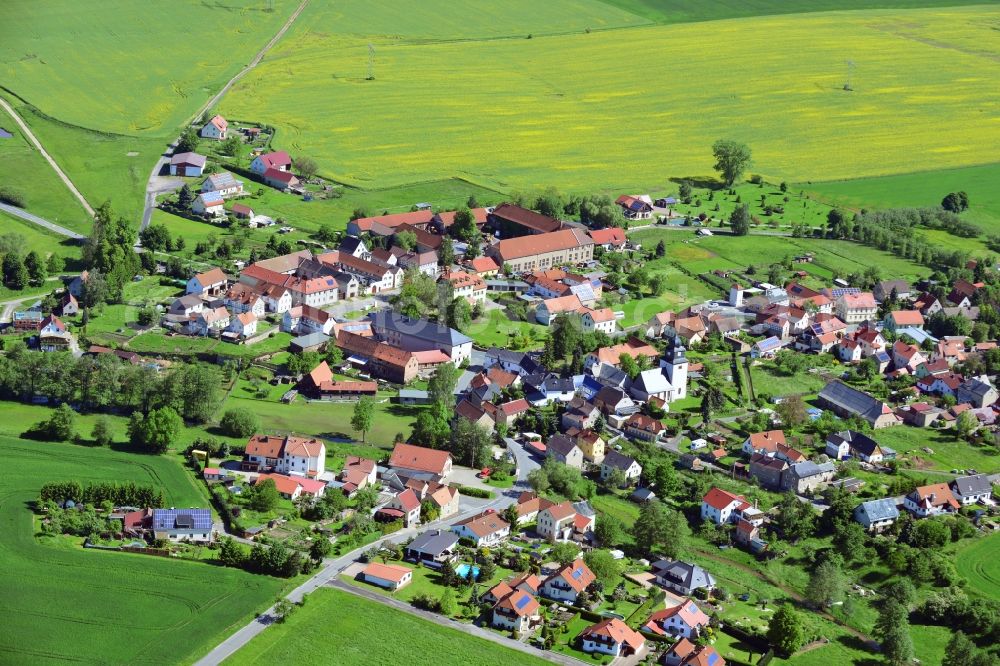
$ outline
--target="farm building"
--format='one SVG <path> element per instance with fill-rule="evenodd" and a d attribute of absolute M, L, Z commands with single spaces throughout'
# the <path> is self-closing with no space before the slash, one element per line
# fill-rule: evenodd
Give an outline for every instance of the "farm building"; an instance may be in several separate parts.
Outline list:
<path fill-rule="evenodd" d="M 192 152 L 184 152 L 172 155 L 169 165 L 169 171 L 170 175 L 178 176 L 193 177 L 201 176 L 206 164 L 206 157 L 202 155 Z"/>

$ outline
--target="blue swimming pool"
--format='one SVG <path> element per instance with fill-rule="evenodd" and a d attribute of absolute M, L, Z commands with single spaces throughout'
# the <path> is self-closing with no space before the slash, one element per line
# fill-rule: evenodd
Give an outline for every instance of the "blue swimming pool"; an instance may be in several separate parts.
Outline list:
<path fill-rule="evenodd" d="M 473 566 L 467 563 L 463 563 L 455 567 L 455 572 L 462 578 L 467 578 L 470 567 L 473 571 L 473 575 L 478 578 L 479 574 L 479 566 Z"/>

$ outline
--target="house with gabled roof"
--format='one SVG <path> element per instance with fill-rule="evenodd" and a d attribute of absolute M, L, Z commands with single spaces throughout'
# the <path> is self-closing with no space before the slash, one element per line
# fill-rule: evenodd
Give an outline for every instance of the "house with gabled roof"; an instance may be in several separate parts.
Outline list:
<path fill-rule="evenodd" d="M 193 315 L 188 324 L 188 332 L 194 335 L 206 336 L 223 331 L 230 325 L 232 317 L 228 309 L 224 307 L 216 307 L 202 310 Z"/>
<path fill-rule="evenodd" d="M 861 391 L 849 386 L 838 380 L 827 384 L 818 395 L 818 401 L 821 407 L 829 409 L 841 417 L 858 416 L 864 419 L 875 429 L 897 425 L 901 422 L 887 404 Z"/>
<path fill-rule="evenodd" d="M 918 487 L 904 497 L 904 507 L 916 517 L 921 518 L 957 511 L 961 506 L 953 494 L 948 484 L 940 483 Z"/>
<path fill-rule="evenodd" d="M 320 439 L 298 437 L 291 435 L 281 436 L 257 434 L 249 438 L 240 468 L 245 471 L 273 471 L 281 474 L 300 475 L 314 478 L 322 475 L 325 470 L 326 447 Z"/>
<path fill-rule="evenodd" d="M 661 560 L 652 564 L 652 573 L 657 584 L 686 596 L 692 595 L 696 590 L 703 589 L 707 591 L 714 589 L 716 582 L 711 574 L 699 566 L 678 560 Z"/>
<path fill-rule="evenodd" d="M 292 476 L 276 473 L 261 473 L 255 478 L 254 485 L 258 486 L 269 480 L 273 482 L 279 495 L 293 501 L 304 495 L 316 498 L 320 497 L 324 494 L 326 487 L 326 482 L 300 476 Z"/>
<path fill-rule="evenodd" d="M 202 138 L 221 141 L 227 139 L 228 135 L 228 123 L 225 118 L 217 114 L 210 119 L 200 130 L 199 135 Z"/>
<path fill-rule="evenodd" d="M 559 462 L 578 469 L 582 468 L 584 459 L 583 452 L 577 446 L 575 441 L 571 438 L 564 434 L 555 434 L 549 438 L 546 444 L 546 456 L 552 458 Z"/>
<path fill-rule="evenodd" d="M 450 531 L 438 530 L 427 530 L 416 537 L 405 547 L 405 556 L 407 560 L 419 563 L 436 568 L 447 561 L 452 561 L 457 557 L 458 535 Z"/>
<path fill-rule="evenodd" d="M 495 628 L 514 631 L 522 634 L 526 632 L 534 625 L 541 622 L 540 605 L 533 595 L 523 590 L 512 590 L 496 601 L 492 611 L 491 625 Z"/>
<path fill-rule="evenodd" d="M 231 334 L 234 338 L 241 339 L 251 338 L 257 334 L 258 318 L 253 312 L 241 312 L 232 317 L 229 325 L 226 329 L 226 335 Z"/>
<path fill-rule="evenodd" d="M 586 232 L 580 229 L 570 228 L 546 233 L 501 240 L 486 249 L 486 254 L 491 257 L 500 265 L 509 265 L 511 270 L 516 273 L 537 270 L 543 270 L 564 264 L 590 261 L 593 257 L 594 242 Z"/>
<path fill-rule="evenodd" d="M 286 172 L 290 170 L 292 163 L 290 156 L 286 151 L 277 151 L 259 155 L 253 159 L 250 165 L 250 171 L 258 175 L 262 175 L 270 169 L 282 172 Z"/>
<path fill-rule="evenodd" d="M 511 203 L 502 203 L 487 215 L 487 221 L 490 227 L 501 233 L 499 237 L 507 239 L 533 235 L 540 235 L 557 232 L 563 227 L 562 222 L 532 210 Z"/>
<path fill-rule="evenodd" d="M 238 195 L 243 193 L 243 182 L 238 180 L 229 172 L 218 172 L 209 175 L 203 180 L 200 189 L 201 192 L 216 192 L 224 198 Z"/>
<path fill-rule="evenodd" d="M 652 216 L 652 205 L 648 196 L 626 195 L 622 195 L 617 198 L 615 203 L 622 208 L 623 216 L 630 220 L 650 219 Z"/>
<path fill-rule="evenodd" d="M 635 458 L 624 454 L 612 449 L 607 452 L 601 464 L 601 469 L 600 476 L 601 480 L 607 480 L 615 470 L 621 471 L 625 479 L 625 485 L 629 486 L 637 482 L 642 472 L 642 467 Z"/>
<path fill-rule="evenodd" d="M 539 512 L 554 505 L 554 502 L 538 495 L 533 492 L 525 491 L 520 494 L 515 504 L 518 516 L 518 524 L 529 523 L 535 521 Z"/>
<path fill-rule="evenodd" d="M 626 241 L 624 230 L 617 227 L 608 227 L 608 228 L 597 230 L 591 230 L 589 233 L 595 244 L 601 247 L 606 251 L 617 250 L 624 248 Z"/>
<path fill-rule="evenodd" d="M 645 646 L 645 639 L 621 620 L 614 618 L 608 618 L 586 628 L 580 635 L 581 646 L 584 652 L 591 653 L 609 654 L 616 657 L 633 655 L 642 651 Z"/>
<path fill-rule="evenodd" d="M 408 488 L 404 491 L 395 495 L 383 508 L 394 509 L 400 512 L 404 527 L 411 527 L 416 525 L 420 522 L 421 502 L 414 491 Z"/>
<path fill-rule="evenodd" d="M 579 594 L 587 589 L 597 578 L 582 559 L 577 559 L 573 562 L 561 568 L 544 580 L 539 590 L 540 595 L 553 600 L 573 604 Z"/>
<path fill-rule="evenodd" d="M 985 504 L 991 499 L 993 487 L 990 477 L 985 474 L 977 474 L 969 476 L 958 477 L 951 482 L 949 486 L 954 496 L 962 506 L 977 504 Z"/>
<path fill-rule="evenodd" d="M 689 638 L 697 638 L 705 627 L 709 625 L 710 620 L 707 614 L 698 607 L 696 603 L 689 598 L 684 598 L 681 603 L 675 606 L 654 612 L 646 621 L 644 628 L 651 632 L 659 635 Z"/>
<path fill-rule="evenodd" d="M 659 420 L 641 413 L 633 413 L 625 422 L 624 426 L 624 431 L 627 437 L 647 441 L 658 441 L 666 430 L 666 426 Z"/>
<path fill-rule="evenodd" d="M 184 540 L 195 542 L 210 542 L 213 537 L 213 522 L 210 508 L 169 509 L 153 508 L 150 525 L 154 538 L 177 542 Z"/>
<path fill-rule="evenodd" d="M 686 638 L 682 638 L 665 652 L 662 663 L 666 666 L 726 666 L 726 661 L 712 645 L 696 645 Z"/>
<path fill-rule="evenodd" d="M 229 279 L 220 268 L 212 268 L 210 270 L 197 274 L 188 280 L 186 287 L 186 294 L 205 295 L 219 295 L 225 291 L 229 283 Z"/>
<path fill-rule="evenodd" d="M 737 495 L 713 486 L 703 498 L 701 506 L 701 517 L 703 521 L 708 521 L 718 525 L 737 522 L 746 516 L 751 522 L 759 524 L 763 523 L 763 513 L 756 509 L 741 495 Z"/>
<path fill-rule="evenodd" d="M 469 539 L 477 547 L 483 546 L 492 547 L 505 541 L 509 535 L 511 526 L 493 510 L 488 510 L 451 525 L 451 530 L 461 538 Z"/>
<path fill-rule="evenodd" d="M 568 540 L 576 533 L 584 535 L 593 530 L 594 522 L 594 516 L 580 514 L 572 502 L 566 501 L 558 504 L 554 504 L 540 510 L 537 515 L 536 533 L 550 541 Z"/>
<path fill-rule="evenodd" d="M 956 394 L 957 403 L 968 403 L 977 408 L 988 407 L 996 403 L 1000 395 L 997 390 L 992 384 L 988 376 L 983 375 L 976 377 L 972 377 L 963 382 L 958 388 Z"/>
<path fill-rule="evenodd" d="M 198 215 L 213 217 L 220 217 L 225 215 L 224 200 L 222 196 L 217 192 L 204 192 L 197 195 L 191 205 L 191 211 Z"/>
<path fill-rule="evenodd" d="M 899 512 L 894 499 L 889 498 L 866 501 L 856 507 L 853 514 L 856 521 L 862 525 L 867 531 L 880 532 L 892 525 L 899 518 Z"/>
<path fill-rule="evenodd" d="M 452 459 L 450 453 L 446 451 L 431 449 L 404 443 L 397 443 L 390 457 L 388 466 L 396 471 L 409 474 L 428 474 L 442 479 L 447 477 L 452 472 Z"/>
<path fill-rule="evenodd" d="M 193 177 L 201 176 L 206 164 L 206 157 L 202 155 L 192 152 L 181 152 L 173 155 L 170 160 L 169 165 L 169 174 L 174 176 Z"/>
<path fill-rule="evenodd" d="M 378 562 L 369 562 L 359 576 L 364 581 L 392 591 L 396 591 L 408 585 L 412 580 L 412 570 L 407 567 L 393 564 L 385 564 Z"/>
<path fill-rule="evenodd" d="M 830 457 L 836 460 L 842 460 L 848 456 L 854 457 L 864 462 L 875 464 L 882 462 L 885 456 L 882 449 L 878 443 L 866 434 L 852 430 L 846 430 L 829 435 L 826 441 L 825 453 Z"/>

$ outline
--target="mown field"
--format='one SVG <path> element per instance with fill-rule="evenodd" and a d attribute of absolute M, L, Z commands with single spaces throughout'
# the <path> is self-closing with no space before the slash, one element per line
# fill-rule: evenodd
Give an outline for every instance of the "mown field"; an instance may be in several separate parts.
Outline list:
<path fill-rule="evenodd" d="M 987 537 L 982 537 L 972 542 L 960 549 L 956 557 L 957 570 L 969 581 L 968 591 L 996 600 L 1000 600 L 1000 559 L 996 556 L 1000 550 L 1000 535 L 994 533 Z"/>
<path fill-rule="evenodd" d="M 22 252 L 28 252 L 34 250 L 44 257 L 53 254 L 63 257 L 67 270 L 71 269 L 79 259 L 80 253 L 80 245 L 71 239 L 58 235 L 39 226 L 4 212 L 0 212 L 0 235 L 11 234 L 16 235 L 19 239 Z M 15 294 L 21 292 L 9 292 Z"/>
<path fill-rule="evenodd" d="M 66 444 L 29 442 L 0 436 L 5 468 L 0 481 L 0 592 L 4 600 L 0 613 L 5 629 L 0 635 L 0 662 L 38 664 L 63 662 L 167 664 L 192 660 L 270 603 L 281 588 L 281 581 L 202 563 L 166 560 L 155 557 L 51 546 L 36 540 L 29 505 L 45 481 L 75 479 L 84 482 L 130 479 L 163 487 L 170 503 L 176 506 L 206 505 L 205 498 L 192 477 L 172 458 L 139 456 Z"/>
<path fill-rule="evenodd" d="M 282 624 L 273 626 L 258 636 L 224 663 L 232 664 L 314 663 L 330 660 L 334 654 L 336 664 L 344 666 L 409 663 L 418 666 L 484 666 L 496 664 L 542 665 L 543 660 L 486 641 L 336 589 L 321 589 L 310 595 L 308 603 Z"/>
<path fill-rule="evenodd" d="M 322 173 L 351 184 L 372 188 L 457 175 L 501 190 L 554 185 L 571 190 L 647 187 L 668 177 L 710 173 L 710 146 L 724 128 L 755 148 L 756 170 L 776 180 L 832 179 L 909 172 L 920 155 L 944 168 L 994 161 L 1000 139 L 985 110 L 997 102 L 1000 92 L 993 84 L 1000 34 L 989 27 L 997 12 L 988 6 L 925 10 L 883 10 L 752 18 L 701 25 L 688 24 L 515 39 L 452 40 L 430 33 L 389 38 L 335 33 L 332 21 L 302 20 L 257 69 L 240 82 L 221 103 L 224 113 L 254 118 L 286 129 L 276 140 L 281 147 L 318 158 Z M 365 80 L 370 41 L 377 49 L 375 81 Z M 843 91 L 848 56 L 857 63 L 852 92 Z M 666 161 L 645 156 L 652 149 L 670 150 Z"/>
<path fill-rule="evenodd" d="M 24 208 L 30 212 L 71 229 L 89 229 L 88 214 L 62 183 L 51 167 L 22 133 L 20 129 L 4 110 L 0 110 L 0 127 L 13 134 L 12 138 L 0 139 L 0 184 L 22 194 L 24 198 Z"/>

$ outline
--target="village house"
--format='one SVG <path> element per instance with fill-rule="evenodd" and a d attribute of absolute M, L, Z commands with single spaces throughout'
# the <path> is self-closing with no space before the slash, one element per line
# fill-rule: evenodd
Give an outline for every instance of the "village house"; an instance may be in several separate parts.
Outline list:
<path fill-rule="evenodd" d="M 404 491 L 396 495 L 378 511 L 383 512 L 387 509 L 397 511 L 403 523 L 403 526 L 408 528 L 416 525 L 420 522 L 421 506 L 421 501 L 413 490 L 408 488 Z"/>
<path fill-rule="evenodd" d="M 652 417 L 639 413 L 634 413 L 625 422 L 624 431 L 627 437 L 644 441 L 649 441 L 653 442 L 658 441 L 666 430 L 666 428 L 661 421 Z"/>
<path fill-rule="evenodd" d="M 652 564 L 652 573 L 657 584 L 685 596 L 693 595 L 696 590 L 703 589 L 709 592 L 715 587 L 716 582 L 713 576 L 699 566 L 676 560 L 671 561 L 661 560 Z"/>
<path fill-rule="evenodd" d="M 486 255 L 492 257 L 499 265 L 509 265 L 512 272 L 519 273 L 546 269 L 557 265 L 590 261 L 593 257 L 594 242 L 586 232 L 578 229 L 565 229 L 557 231 L 524 237 L 502 240 L 486 249 Z"/>
<path fill-rule="evenodd" d="M 291 475 L 299 475 L 314 478 L 321 476 L 325 470 L 326 448 L 322 441 L 314 438 L 308 439 L 290 435 L 282 436 L 262 435 L 258 434 L 251 437 L 246 445 L 241 467 L 243 471 L 265 471 Z"/>
<path fill-rule="evenodd" d="M 206 157 L 202 155 L 192 152 L 175 153 L 171 158 L 169 164 L 169 174 L 173 176 L 192 177 L 197 177 L 202 175 L 206 162 Z"/>
<path fill-rule="evenodd" d="M 226 330 L 228 333 L 232 333 L 237 338 L 242 339 L 251 338 L 257 334 L 258 317 L 252 312 L 242 312 L 231 318 L 230 323 Z"/>
<path fill-rule="evenodd" d="M 213 268 L 208 271 L 197 274 L 188 280 L 186 287 L 186 294 L 214 296 L 224 293 L 229 283 L 229 279 L 220 268 Z"/>
<path fill-rule="evenodd" d="M 620 367 L 622 353 L 634 359 L 645 357 L 648 361 L 652 362 L 659 358 L 660 352 L 653 346 L 637 338 L 630 336 L 625 342 L 607 347 L 602 347 L 593 352 L 589 353 L 585 359 L 585 366 L 586 371 L 592 371 L 595 366 L 602 363 L 615 367 Z"/>
<path fill-rule="evenodd" d="M 911 286 L 906 280 L 887 280 L 878 282 L 873 289 L 873 295 L 880 303 L 890 300 L 894 291 L 896 299 L 903 300 L 908 300 L 911 295 Z"/>
<path fill-rule="evenodd" d="M 537 323 L 547 326 L 551 325 L 558 316 L 574 313 L 578 313 L 583 309 L 583 305 L 578 296 L 574 294 L 551 298 L 542 301 L 536 306 L 535 317 Z"/>
<path fill-rule="evenodd" d="M 261 294 L 251 287 L 243 283 L 234 283 L 226 292 L 223 298 L 223 304 L 235 314 L 246 313 L 252 313 L 258 318 L 263 318 L 266 313 L 266 304 Z"/>
<path fill-rule="evenodd" d="M 261 176 L 271 169 L 282 172 L 290 171 L 292 163 L 291 159 L 288 153 L 284 151 L 279 151 L 259 155 L 253 159 L 250 165 L 250 171 L 255 174 Z"/>
<path fill-rule="evenodd" d="M 992 384 L 986 374 L 981 376 L 969 378 L 960 385 L 956 393 L 956 398 L 958 403 L 968 403 L 977 408 L 988 407 L 996 403 L 1000 395 L 997 390 Z"/>
<path fill-rule="evenodd" d="M 789 465 L 782 477 L 780 486 L 781 490 L 791 490 L 797 494 L 810 494 L 830 483 L 835 476 L 836 468 L 833 462 L 817 463 L 807 460 Z"/>
<path fill-rule="evenodd" d="M 597 230 L 591 230 L 589 233 L 596 246 L 599 246 L 606 251 L 610 251 L 621 250 L 626 245 L 626 237 L 623 229 L 616 227 L 606 227 L 608 228 Z"/>
<path fill-rule="evenodd" d="M 644 220 L 652 218 L 652 204 L 648 196 L 628 195 L 622 195 L 617 198 L 615 203 L 621 208 L 625 218 L 631 220 Z"/>
<path fill-rule="evenodd" d="M 245 204 L 237 203 L 232 205 L 231 210 L 232 214 L 238 219 L 245 219 L 249 220 L 253 218 L 255 214 L 252 208 Z M 256 228 L 256 223 L 251 223 L 250 228 Z"/>
<path fill-rule="evenodd" d="M 668 666 L 726 666 L 726 661 L 712 645 L 695 645 L 686 638 L 682 638 L 667 650 L 663 658 L 663 665 Z"/>
<path fill-rule="evenodd" d="M 457 557 L 458 535 L 450 531 L 430 530 L 422 533 L 416 537 L 405 547 L 405 559 L 436 568 L 445 562 L 452 561 Z"/>
<path fill-rule="evenodd" d="M 861 293 L 845 293 L 835 300 L 835 311 L 838 317 L 847 324 L 858 323 L 869 321 L 874 321 L 877 316 L 878 307 L 874 297 L 871 293 L 863 292 Z"/>
<path fill-rule="evenodd" d="M 718 525 L 722 525 L 730 523 L 737 523 L 744 520 L 758 526 L 763 523 L 764 517 L 763 513 L 745 500 L 743 496 L 734 494 L 713 486 L 703 498 L 701 506 L 701 517 L 703 521 L 708 521 Z"/>
<path fill-rule="evenodd" d="M 344 494 L 350 497 L 358 490 L 376 483 L 377 477 L 377 463 L 373 460 L 357 456 L 349 455 L 345 460 L 343 467 L 338 477 L 342 484 L 341 489 Z"/>
<path fill-rule="evenodd" d="M 533 626 L 541 621 L 540 611 L 540 604 L 530 593 L 523 590 L 512 590 L 507 594 L 501 597 L 493 607 L 491 625 L 495 628 L 514 631 L 520 634 L 526 632 Z"/>
<path fill-rule="evenodd" d="M 221 197 L 226 198 L 243 193 L 243 182 L 235 179 L 231 173 L 227 172 L 220 172 L 208 175 L 202 183 L 200 189 L 202 193 L 214 192 L 218 193 Z"/>
<path fill-rule="evenodd" d="M 199 136 L 203 138 L 220 141 L 228 139 L 228 122 L 220 115 L 215 115 L 200 129 Z"/>
<path fill-rule="evenodd" d="M 511 526 L 496 513 L 491 510 L 465 519 L 451 526 L 451 530 L 461 538 L 468 539 L 477 547 L 493 547 L 505 541 L 509 535 Z"/>
<path fill-rule="evenodd" d="M 552 458 L 559 462 L 578 469 L 582 469 L 584 458 L 583 453 L 576 444 L 574 440 L 565 434 L 555 434 L 550 437 L 546 443 L 546 453 L 547 457 Z"/>
<path fill-rule="evenodd" d="M 625 455 L 615 450 L 609 450 L 601 463 L 601 468 L 600 477 L 602 481 L 607 480 L 615 470 L 621 471 L 625 479 L 625 486 L 629 486 L 637 482 L 642 472 L 642 467 L 635 459 L 630 456 Z"/>
<path fill-rule="evenodd" d="M 76 298 L 72 294 L 67 291 L 61 298 L 59 304 L 59 314 L 64 317 L 74 316 L 80 312 L 79 304 Z"/>
<path fill-rule="evenodd" d="M 225 215 L 224 200 L 222 196 L 216 192 L 209 192 L 205 193 L 200 193 L 194 200 L 191 205 L 192 211 L 198 215 L 213 217 L 220 217 Z"/>
<path fill-rule="evenodd" d="M 473 343 L 472 339 L 458 331 L 442 324 L 424 319 L 413 319 L 388 310 L 382 310 L 368 315 L 375 337 L 395 347 L 415 352 L 422 351 L 439 350 L 448 356 L 457 367 L 471 356 Z"/>
<path fill-rule="evenodd" d="M 178 509 L 171 508 L 167 509 L 153 508 L 150 528 L 155 539 L 160 539 L 172 542 L 188 541 L 200 543 L 207 543 L 213 541 L 213 522 L 210 508 L 200 508 Z"/>
<path fill-rule="evenodd" d="M 924 325 L 924 318 L 919 310 L 896 310 L 888 313 L 883 321 L 883 325 L 885 329 L 895 334 L 905 328 L 911 328 L 922 329 Z"/>
<path fill-rule="evenodd" d="M 452 472 L 452 459 L 450 453 L 440 450 L 436 450 L 404 443 L 397 443 L 389 459 L 388 466 L 395 471 L 410 475 L 430 475 L 440 480 L 444 479 Z"/>
<path fill-rule="evenodd" d="M 64 322 L 54 315 L 49 315 L 41 321 L 38 336 L 39 349 L 43 352 L 48 352 L 65 351 L 73 342 L 73 337 Z"/>
<path fill-rule="evenodd" d="M 856 507 L 853 514 L 856 521 L 862 525 L 867 531 L 879 533 L 883 531 L 894 523 L 899 518 L 899 512 L 894 500 L 890 498 L 885 498 L 866 501 Z"/>
<path fill-rule="evenodd" d="M 645 623 L 644 628 L 655 634 L 687 638 L 695 638 L 699 637 L 703 629 L 709 625 L 709 617 L 690 598 L 684 598 L 680 604 L 672 607 L 654 612 Z"/>
<path fill-rule="evenodd" d="M 590 333 L 599 331 L 609 335 L 613 334 L 616 329 L 617 321 L 614 312 L 609 308 L 605 308 L 595 309 L 585 308 L 581 318 L 582 328 L 585 333 Z"/>
<path fill-rule="evenodd" d="M 575 396 L 567 405 L 567 406 L 561 417 L 561 424 L 564 430 L 575 428 L 582 431 L 591 428 L 595 425 L 600 412 L 597 406 L 580 396 Z"/>
<path fill-rule="evenodd" d="M 343 329 L 337 334 L 336 345 L 343 350 L 349 361 L 354 359 L 367 369 L 370 375 L 395 383 L 405 385 L 417 377 L 419 370 L 419 362 L 413 353 L 376 340 L 373 338 L 355 334 Z"/>
<path fill-rule="evenodd" d="M 188 324 L 189 332 L 193 335 L 206 336 L 223 331 L 230 325 L 232 317 L 229 311 L 224 307 L 216 307 L 218 308 L 205 309 L 200 311 L 195 314 Z"/>
<path fill-rule="evenodd" d="M 760 485 L 769 489 L 776 490 L 780 488 L 785 471 L 789 468 L 786 460 L 778 457 L 774 457 L 759 453 L 755 453 L 750 457 L 749 472 L 751 476 L 759 481 Z"/>
<path fill-rule="evenodd" d="M 273 168 L 269 168 L 260 176 L 264 183 L 280 191 L 297 188 L 300 184 L 300 180 L 290 172 Z"/>
<path fill-rule="evenodd" d="M 601 464 L 606 455 L 606 443 L 599 433 L 590 429 L 575 430 L 572 435 L 575 439 L 576 446 L 582 451 L 585 460 L 595 464 Z"/>
<path fill-rule="evenodd" d="M 437 213 L 430 209 L 371 217 L 359 218 L 348 222 L 347 233 L 352 236 L 360 236 L 367 233 L 376 236 L 388 237 L 393 236 L 400 227 L 410 227 L 422 231 L 431 231 L 437 234 L 443 234 L 454 222 L 456 211 L 452 211 Z M 488 214 L 487 209 L 479 207 L 470 210 L 477 228 L 481 228 L 486 224 Z"/>
<path fill-rule="evenodd" d="M 916 517 L 920 518 L 937 515 L 944 513 L 957 511 L 961 506 L 946 483 L 940 483 L 918 487 L 904 497 L 903 506 Z"/>
<path fill-rule="evenodd" d="M 456 298 L 463 297 L 472 304 L 486 301 L 487 288 L 486 283 L 481 277 L 461 271 L 446 271 L 442 279 L 450 283 L 453 290 L 453 296 Z"/>
<path fill-rule="evenodd" d="M 397 591 L 412 582 L 412 569 L 398 565 L 370 562 L 359 575 L 362 581 L 393 591 Z"/>
<path fill-rule="evenodd" d="M 316 498 L 320 497 L 324 494 L 326 487 L 325 482 L 314 479 L 275 473 L 261 473 L 256 478 L 253 485 L 258 486 L 269 480 L 273 482 L 279 495 L 293 501 L 304 495 Z"/>
<path fill-rule="evenodd" d="M 976 504 L 985 504 L 991 499 L 993 487 L 990 477 L 985 474 L 975 474 L 977 475 L 959 477 L 952 481 L 949 486 L 954 496 L 963 507 Z"/>
<path fill-rule="evenodd" d="M 431 503 L 438 511 L 439 519 L 446 519 L 458 513 L 460 501 L 460 494 L 457 487 L 445 485 L 441 485 L 435 489 L 430 491 L 427 496 Z"/>
<path fill-rule="evenodd" d="M 330 313 L 308 305 L 301 305 L 292 307 L 283 313 L 280 330 L 298 335 L 306 335 L 316 332 L 320 332 L 326 335 L 330 335 L 337 322 Z"/>
<path fill-rule="evenodd" d="M 584 591 L 595 581 L 596 577 L 582 559 L 577 559 L 572 563 L 561 568 L 545 580 L 539 590 L 541 595 L 555 601 L 568 603 L 572 605 L 576 600 L 579 594 Z"/>
<path fill-rule="evenodd" d="M 500 267 L 493 258 L 485 256 L 480 256 L 463 262 L 467 272 L 478 275 L 484 279 L 487 279 L 496 276 L 500 271 Z"/>
<path fill-rule="evenodd" d="M 538 512 L 554 505 L 553 501 L 540 497 L 533 492 L 525 491 L 520 494 L 515 505 L 518 516 L 518 525 L 537 521 Z"/>
<path fill-rule="evenodd" d="M 645 640 L 642 635 L 632 629 L 621 620 L 614 618 L 608 618 L 586 628 L 580 635 L 581 645 L 584 652 L 606 654 L 616 657 L 633 655 L 642 651 L 645 646 Z"/>

